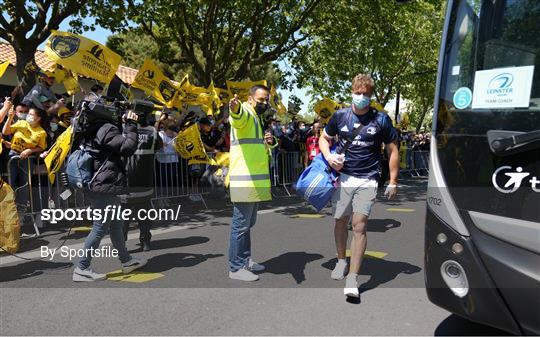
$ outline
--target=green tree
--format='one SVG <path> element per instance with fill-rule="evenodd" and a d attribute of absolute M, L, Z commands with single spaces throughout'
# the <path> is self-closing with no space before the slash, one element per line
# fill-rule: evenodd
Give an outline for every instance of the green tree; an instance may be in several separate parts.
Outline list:
<path fill-rule="evenodd" d="M 187 73 L 191 75 L 195 85 L 206 85 L 197 78 L 193 78 L 193 67 L 190 63 L 172 62 L 167 62 L 168 60 L 181 58 L 181 51 L 177 44 L 173 42 L 167 45 L 167 49 L 160 46 L 152 36 L 148 34 L 141 28 L 134 28 L 109 36 L 106 46 L 123 57 L 123 64 L 136 69 L 140 68 L 146 58 L 151 58 L 163 71 L 165 75 L 175 80 L 180 80 Z M 269 84 L 273 84 L 277 87 L 281 85 L 285 82 L 285 78 L 277 65 L 273 62 L 269 62 L 264 64 L 252 67 L 246 77 L 253 79 L 266 79 Z M 223 82 L 218 85 L 224 87 Z M 218 82 L 214 81 L 217 86 Z"/>
<path fill-rule="evenodd" d="M 432 80 L 419 74 L 436 74 L 436 63 L 443 19 L 444 3 L 436 0 L 418 0 L 407 3 L 399 3 L 395 1 L 384 1 L 368 0 L 359 2 L 352 0 L 339 0 L 324 3 L 315 10 L 313 22 L 317 22 L 317 26 L 310 29 L 310 36 L 307 42 L 301 45 L 290 57 L 293 67 L 297 72 L 297 85 L 310 88 L 312 96 L 327 96 L 344 101 L 349 100 L 351 79 L 357 74 L 363 72 L 371 75 L 376 80 L 375 97 L 384 106 L 399 91 L 419 95 L 433 96 L 431 89 L 425 91 L 408 89 L 414 83 Z"/>
<path fill-rule="evenodd" d="M 74 32 L 92 29 L 95 24 L 113 29 L 120 25 L 124 6 L 122 0 L 35 0 L 31 1 L 13 0 L 2 0 L 0 4 L 0 38 L 8 42 L 15 50 L 17 62 L 17 74 L 19 81 L 23 80 L 25 67 L 34 62 L 34 55 L 39 45 L 49 37 L 51 30 L 57 29 L 62 22 L 69 18 L 70 26 Z M 26 76 L 22 89 L 26 89 L 35 82 L 35 76 Z M 95 23 L 88 25 L 84 24 L 83 19 L 90 16 L 95 18 Z"/>
<path fill-rule="evenodd" d="M 129 19 L 136 23 L 163 48 L 160 54 L 160 61 L 169 64 L 190 64 L 195 79 L 203 85 L 208 85 L 212 79 L 219 86 L 223 86 L 227 79 L 237 80 L 248 79 L 255 67 L 266 65 L 298 47 L 301 42 L 306 40 L 309 34 L 305 27 L 313 27 L 312 13 L 322 0 L 294 0 L 272 1 L 268 0 L 256 1 L 247 0 L 221 1 L 216 0 L 200 1 L 149 0 L 145 1 L 128 0 Z M 174 50 L 176 45 L 180 53 Z"/>

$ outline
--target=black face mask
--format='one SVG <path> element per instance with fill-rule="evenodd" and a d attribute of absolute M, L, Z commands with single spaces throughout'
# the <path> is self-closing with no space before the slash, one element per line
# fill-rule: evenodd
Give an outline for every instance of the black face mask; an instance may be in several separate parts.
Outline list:
<path fill-rule="evenodd" d="M 259 115 L 264 114 L 268 109 L 268 103 L 265 103 L 257 102 L 255 108 L 256 113 Z"/>

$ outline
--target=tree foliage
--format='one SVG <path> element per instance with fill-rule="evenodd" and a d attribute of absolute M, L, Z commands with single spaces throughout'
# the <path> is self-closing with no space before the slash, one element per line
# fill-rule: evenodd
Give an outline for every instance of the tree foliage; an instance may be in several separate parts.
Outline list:
<path fill-rule="evenodd" d="M 163 71 L 165 75 L 174 80 L 180 80 L 187 73 L 191 75 L 191 80 L 195 85 L 202 86 L 206 85 L 194 76 L 193 66 L 189 63 L 173 63 L 163 62 L 171 57 L 177 58 L 181 58 L 181 51 L 177 44 L 172 41 L 168 46 L 166 51 L 149 35 L 141 28 L 133 28 L 120 33 L 112 35 L 108 38 L 106 45 L 111 49 L 123 57 L 123 64 L 136 69 L 140 68 L 146 58 L 151 58 Z M 266 79 L 269 84 L 273 84 L 277 86 L 286 80 L 276 64 L 270 62 L 262 65 L 251 67 L 246 77 L 253 79 Z M 225 87 L 224 83 L 220 83 L 219 86 Z M 217 87 L 219 85 L 214 81 Z"/>
<path fill-rule="evenodd" d="M 376 81 L 375 97 L 384 106 L 400 89 L 408 100 L 421 102 L 420 106 L 426 106 L 425 102 L 430 100 L 432 105 L 437 65 L 437 57 L 444 17 L 444 3 L 436 0 L 418 0 L 407 3 L 399 3 L 395 1 L 368 1 L 338 0 L 331 2 L 325 2 L 314 11 L 314 21 L 319 24 L 312 29 L 308 41 L 298 48 L 291 57 L 291 61 L 297 73 L 297 84 L 302 87 L 309 87 L 312 95 L 333 97 L 339 100 L 349 100 L 351 79 L 357 74 L 362 72 L 370 74 Z"/>
<path fill-rule="evenodd" d="M 57 29 L 64 20 L 68 19 L 73 32 L 94 29 L 94 25 L 110 28 L 117 28 L 123 21 L 121 19 L 124 7 L 122 0 L 35 0 L 31 1 L 15 0 L 2 0 L 0 4 L 0 38 L 5 40 L 14 48 L 17 59 L 17 76 L 22 80 L 25 66 L 34 60 L 34 55 L 39 45 L 49 37 L 51 30 Z M 82 19 L 90 16 L 95 18 L 94 24 L 86 25 Z M 26 82 L 32 82 L 32 78 L 28 78 Z"/>
<path fill-rule="evenodd" d="M 208 85 L 212 79 L 218 85 L 223 86 L 226 79 L 241 80 L 248 78 L 254 68 L 268 64 L 294 49 L 303 41 L 307 39 L 308 33 L 305 27 L 313 27 L 312 13 L 322 0 L 292 0 L 272 1 L 268 0 L 256 1 L 247 0 L 221 1 L 216 0 L 200 1 L 149 0 L 145 1 L 128 0 L 129 18 L 141 26 L 144 31 L 155 40 L 160 47 L 159 60 L 170 65 L 191 65 L 194 78 L 203 85 Z"/>

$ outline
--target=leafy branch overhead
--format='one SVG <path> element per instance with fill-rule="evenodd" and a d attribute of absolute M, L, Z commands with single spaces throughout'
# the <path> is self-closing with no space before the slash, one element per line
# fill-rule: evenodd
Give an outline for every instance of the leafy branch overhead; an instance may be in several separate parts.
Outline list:
<path fill-rule="evenodd" d="M 247 78 L 253 68 L 266 65 L 298 47 L 309 35 L 306 27 L 313 27 L 312 14 L 322 0 L 248 1 L 244 0 L 230 1 L 186 1 L 158 0 L 142 1 L 128 0 L 129 17 L 136 23 L 164 49 L 160 54 L 160 61 L 169 64 L 189 64 L 192 68 L 195 79 L 203 85 L 208 85 L 212 79 L 218 85 L 223 85 L 227 79 L 238 80 Z M 171 52 L 170 45 L 176 46 L 181 53 Z"/>

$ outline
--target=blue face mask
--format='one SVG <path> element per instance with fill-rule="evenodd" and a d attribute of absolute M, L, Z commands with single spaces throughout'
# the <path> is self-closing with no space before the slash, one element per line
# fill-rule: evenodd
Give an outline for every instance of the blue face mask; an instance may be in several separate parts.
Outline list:
<path fill-rule="evenodd" d="M 362 95 L 352 94 L 352 102 L 357 109 L 363 109 L 370 105 L 371 99 L 371 98 L 365 95 L 361 94 Z"/>

